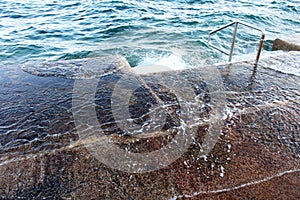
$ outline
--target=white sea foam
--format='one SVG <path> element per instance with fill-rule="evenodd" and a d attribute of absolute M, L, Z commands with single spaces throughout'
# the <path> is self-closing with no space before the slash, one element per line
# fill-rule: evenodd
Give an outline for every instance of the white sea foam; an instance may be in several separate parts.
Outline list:
<path fill-rule="evenodd" d="M 300 53 L 298 52 L 289 52 L 289 53 L 282 51 L 275 51 L 277 52 L 272 52 L 268 53 L 263 57 L 264 59 L 259 63 L 261 67 L 272 69 L 276 71 L 282 72 L 282 73 L 300 76 Z"/>
<path fill-rule="evenodd" d="M 175 51 L 171 53 L 173 54 L 163 56 L 161 57 L 147 57 L 142 60 L 143 61 L 139 63 L 137 67 L 133 68 L 134 71 L 139 74 L 146 74 L 160 72 L 177 70 L 181 70 L 189 68 L 188 64 L 183 60 L 181 54 Z"/>

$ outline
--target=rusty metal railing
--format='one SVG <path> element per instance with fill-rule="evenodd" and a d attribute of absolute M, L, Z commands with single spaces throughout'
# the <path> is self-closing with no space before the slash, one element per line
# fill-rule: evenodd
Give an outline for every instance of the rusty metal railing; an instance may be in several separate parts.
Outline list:
<path fill-rule="evenodd" d="M 255 65 L 257 65 L 263 46 L 265 36 L 264 32 L 260 29 L 256 27 L 243 22 L 237 21 L 233 22 L 232 22 L 213 31 L 209 33 L 208 42 L 209 45 L 213 48 L 229 56 L 229 61 L 230 63 L 232 59 L 235 42 L 238 28 L 239 23 L 240 24 L 248 27 L 259 31 L 262 33 L 261 36 L 257 54 L 256 56 Z M 211 43 L 211 36 L 216 33 L 228 27 L 233 25 L 233 24 L 235 25 L 233 35 L 230 51 L 228 52 L 225 51 L 212 44 Z"/>

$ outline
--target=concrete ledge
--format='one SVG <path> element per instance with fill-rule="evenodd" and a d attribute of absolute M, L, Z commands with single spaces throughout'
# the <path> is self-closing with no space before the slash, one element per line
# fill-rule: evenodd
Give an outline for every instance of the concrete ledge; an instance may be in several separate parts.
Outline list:
<path fill-rule="evenodd" d="M 272 49 L 274 51 L 278 50 L 293 51 L 300 51 L 300 40 L 298 39 L 292 38 L 294 39 L 284 39 L 284 40 L 277 38 L 276 40 L 275 38 Z"/>

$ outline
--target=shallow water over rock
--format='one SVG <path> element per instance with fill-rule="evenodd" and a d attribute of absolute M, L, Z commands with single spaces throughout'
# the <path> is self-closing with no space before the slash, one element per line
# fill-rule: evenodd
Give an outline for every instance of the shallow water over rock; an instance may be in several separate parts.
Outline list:
<path fill-rule="evenodd" d="M 83 85 L 86 90 L 76 93 L 77 80 L 55 77 L 51 74 L 41 77 L 28 74 L 15 67 L 6 67 L 0 68 L 0 182 L 0 198 L 52 198 L 91 199 L 95 198 L 108 199 L 175 199 L 230 198 L 265 199 L 284 198 L 295 199 L 299 198 L 300 150 L 300 103 L 299 99 L 300 91 L 299 76 L 283 73 L 266 66 L 285 60 L 285 64 L 296 65 L 300 63 L 299 53 L 289 53 L 280 57 L 264 60 L 256 67 L 246 62 L 207 68 L 201 68 L 152 74 L 139 76 L 126 67 L 122 68 L 114 67 L 112 72 L 98 77 L 93 101 L 78 105 L 74 100 L 84 100 L 89 93 L 89 85 Z M 129 109 L 130 119 L 123 119 L 126 126 L 122 127 L 123 121 L 115 115 L 114 109 L 122 111 L 126 97 L 120 92 L 120 99 L 125 99 L 116 105 L 111 100 L 117 85 L 127 86 L 131 84 L 130 80 L 134 80 L 141 85 L 131 94 Z M 168 151 L 168 145 L 174 143 L 180 144 L 169 157 L 162 155 L 153 161 L 151 155 L 138 163 L 128 161 L 127 156 L 133 154 L 152 153 L 164 148 Z M 111 144 L 128 153 L 123 158 L 113 152 L 106 151 L 107 158 L 99 159 L 97 150 L 105 152 L 100 144 Z M 90 104 L 94 106 L 98 127 L 104 134 L 95 134 L 96 129 L 90 125 L 90 118 L 82 119 L 81 124 L 76 121 L 78 115 L 87 116 L 93 115 L 89 111 Z M 218 139 L 206 155 L 202 153 L 207 141 L 207 135 L 213 136 L 212 127 L 216 128 L 221 124 Z M 121 169 L 118 163 L 112 167 L 106 159 L 130 165 L 128 169 L 137 170 L 136 164 L 143 169 L 140 173 Z M 159 114 L 166 113 L 161 127 L 151 126 L 159 123 L 159 118 L 151 118 L 152 107 L 157 108 Z M 133 132 L 134 128 L 127 128 L 127 122 L 142 127 L 141 132 Z M 209 74 L 217 68 L 220 75 Z M 162 166 L 151 166 L 151 161 L 154 165 L 161 161 Z M 157 80 L 165 80 L 164 85 Z M 123 77 L 129 78 L 120 82 Z"/>

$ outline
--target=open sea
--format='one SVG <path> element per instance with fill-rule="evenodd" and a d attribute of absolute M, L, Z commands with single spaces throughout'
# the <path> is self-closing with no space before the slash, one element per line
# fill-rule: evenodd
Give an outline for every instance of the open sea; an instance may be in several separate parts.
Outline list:
<path fill-rule="evenodd" d="M 232 21 L 239 20 L 263 29 L 266 35 L 266 40 L 263 53 L 271 50 L 273 40 L 278 37 L 291 37 L 300 33 L 300 0 L 294 0 L 198 0 L 146 0 L 142 1 L 134 0 L 52 0 L 0 0 L 0 66 L 18 64 L 33 60 L 44 61 L 62 60 L 111 55 L 122 55 L 126 57 L 132 67 L 165 59 L 170 62 L 182 63 L 187 66 L 194 66 L 202 64 L 210 64 L 227 60 L 227 56 L 211 48 L 206 44 L 209 32 Z M 249 58 L 254 59 L 260 36 L 260 32 L 240 26 L 238 31 L 237 40 L 233 60 L 239 60 Z M 232 38 L 233 26 L 214 35 L 212 42 L 221 48 L 228 50 Z"/>

